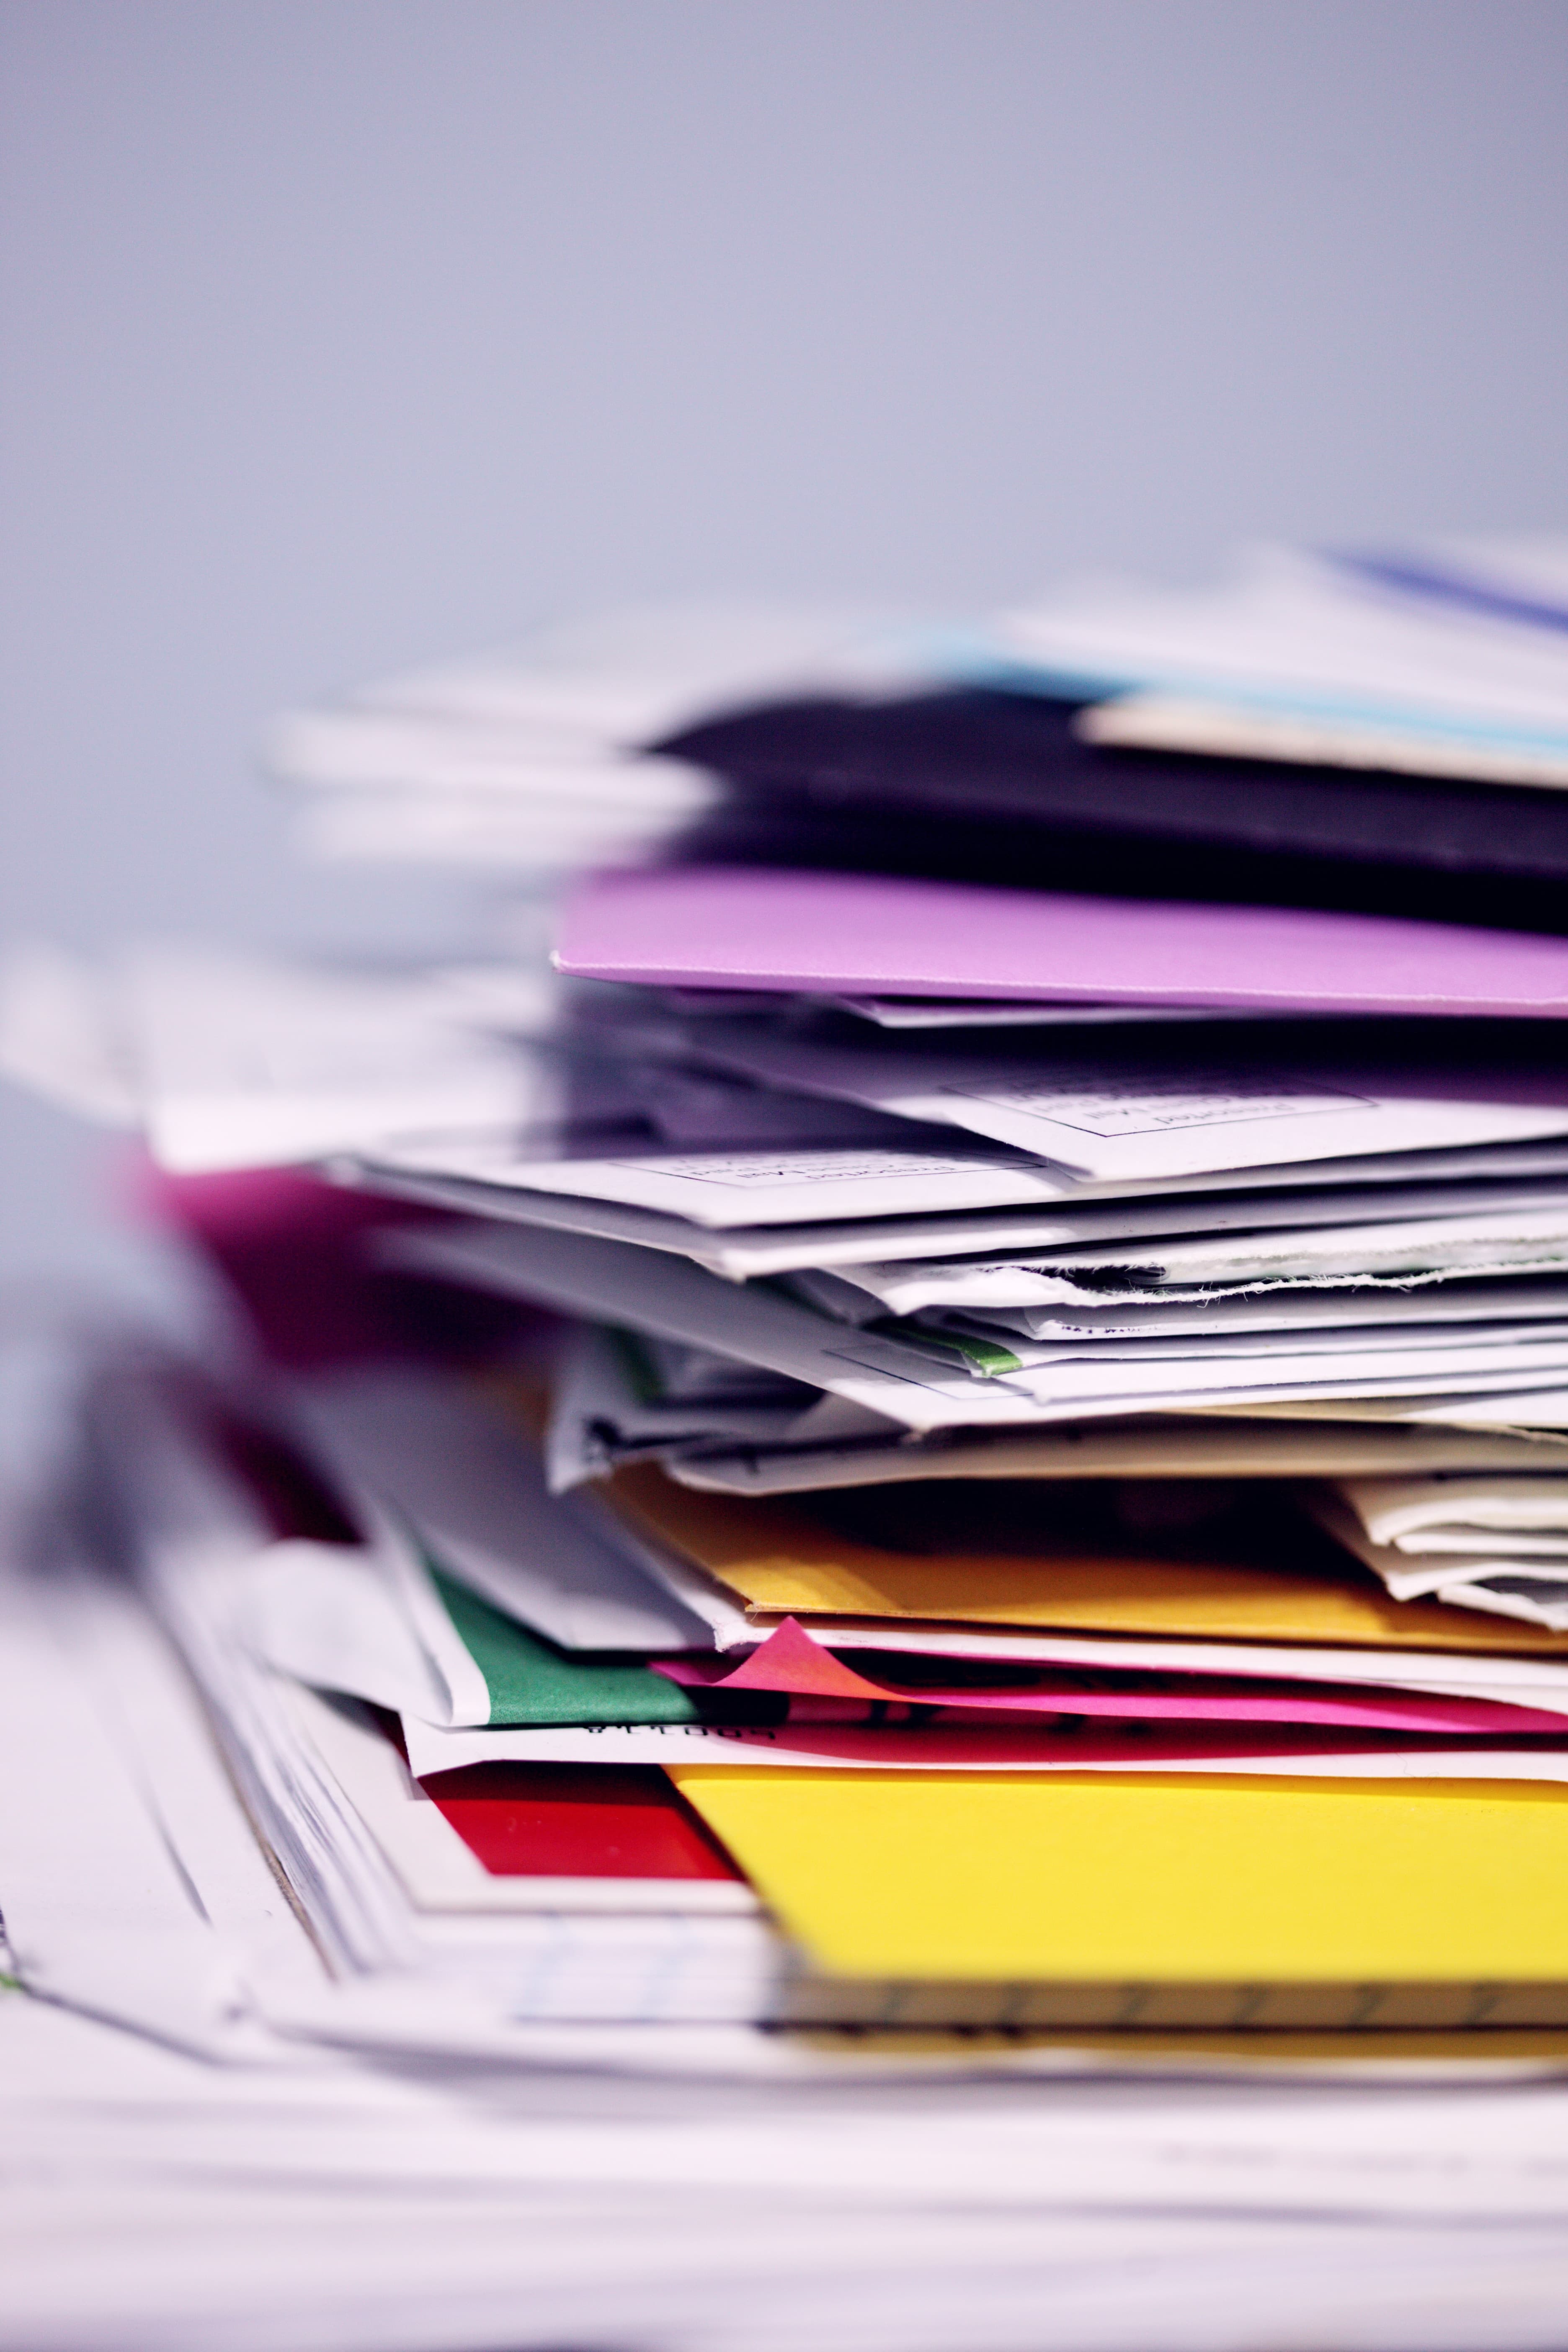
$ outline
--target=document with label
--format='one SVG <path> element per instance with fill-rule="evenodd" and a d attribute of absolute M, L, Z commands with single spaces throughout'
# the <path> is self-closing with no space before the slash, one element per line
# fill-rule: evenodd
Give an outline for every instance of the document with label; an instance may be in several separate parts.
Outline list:
<path fill-rule="evenodd" d="M 437 1134 L 395 1141 L 356 1157 L 367 1180 L 419 1176 L 489 1187 L 485 1207 L 504 1215 L 503 1197 L 539 1194 L 623 1205 L 710 1231 L 770 1223 L 858 1219 L 979 1209 L 1070 1198 L 1077 1186 L 1024 1154 L 954 1139 L 953 1150 L 933 1150 L 923 1136 L 905 1148 L 886 1143 L 752 1145 L 700 1150 L 661 1148 L 650 1139 L 631 1137 L 612 1155 L 588 1157 L 567 1138 L 552 1146 L 497 1125 L 472 1134 Z M 641 1225 L 625 1228 L 629 1240 L 652 1238 Z"/>
<path fill-rule="evenodd" d="M 1188 1061 L 992 1057 L 846 1045 L 789 1035 L 754 1024 L 702 1024 L 700 1051 L 709 1058 L 770 1086 L 836 1096 L 928 1124 L 956 1126 L 1042 1157 L 1082 1181 L 1188 1177 L 1266 1165 L 1523 1140 L 1568 1133 L 1568 1084 L 1443 1077 L 1424 1095 L 1418 1076 L 1261 1069 L 1250 1059 Z"/>

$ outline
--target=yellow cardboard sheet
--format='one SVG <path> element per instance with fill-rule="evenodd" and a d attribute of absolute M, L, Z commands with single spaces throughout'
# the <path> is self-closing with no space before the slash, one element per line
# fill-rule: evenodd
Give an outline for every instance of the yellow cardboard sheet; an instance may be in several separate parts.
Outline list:
<path fill-rule="evenodd" d="M 700 1765 L 671 1767 L 672 1777 L 818 1968 L 844 1976 L 895 1979 L 1254 1984 L 1540 1983 L 1568 1979 L 1568 1790 L 1525 1783 L 1360 1782 L 1173 1777 L 794 1773 Z"/>
<path fill-rule="evenodd" d="M 1339 1572 L 1065 1551 L 1039 1556 L 899 1553 L 837 1534 L 795 1502 L 709 1494 L 679 1486 L 654 1465 L 620 1470 L 607 1485 L 609 1500 L 627 1519 L 720 1580 L 755 1614 L 893 1619 L 1208 1640 L 1264 1641 L 1466 1652 L 1568 1654 L 1568 1636 L 1431 1601 L 1395 1602 L 1370 1571 L 1346 1554 Z"/>

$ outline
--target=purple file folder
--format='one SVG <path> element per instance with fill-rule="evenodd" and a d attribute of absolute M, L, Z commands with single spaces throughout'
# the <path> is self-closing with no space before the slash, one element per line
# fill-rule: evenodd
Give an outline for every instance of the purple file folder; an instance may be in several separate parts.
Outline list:
<path fill-rule="evenodd" d="M 1026 998 L 1307 1013 L 1568 1017 L 1568 940 L 1351 913 L 1096 898 L 876 877 L 716 866 L 674 866 L 603 874 L 578 888 L 560 916 L 555 962 L 563 973 L 626 982 L 817 993 Z"/>

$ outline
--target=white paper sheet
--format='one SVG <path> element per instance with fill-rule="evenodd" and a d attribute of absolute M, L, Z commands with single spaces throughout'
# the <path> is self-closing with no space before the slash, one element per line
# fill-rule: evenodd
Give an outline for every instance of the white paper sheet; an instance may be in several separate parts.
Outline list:
<path fill-rule="evenodd" d="M 1500 1276 L 1552 1278 L 1568 1267 L 1568 1239 L 1560 1211 L 1518 1213 L 1228 1236 L 1081 1245 L 1023 1259 L 961 1264 L 899 1264 L 832 1269 L 837 1279 L 862 1286 L 899 1313 L 940 1307 L 1028 1309 L 1065 1305 L 1092 1309 L 1109 1295 L 1125 1307 L 1282 1300 L 1292 1291 L 1379 1291 L 1391 1300 L 1430 1295 L 1429 1316 L 1441 1318 L 1446 1286 L 1496 1283 Z"/>
<path fill-rule="evenodd" d="M 1448 1183 L 1350 1183 L 1343 1167 L 1322 1162 L 1313 1190 L 1301 1191 L 1299 1170 L 1279 1171 L 1279 1191 L 1254 1191 L 1271 1172 L 1258 1171 L 1196 1192 L 1167 1187 L 1134 1188 L 1116 1198 L 1091 1192 L 1065 1195 L 1058 1205 L 828 1219 L 718 1228 L 647 1206 L 542 1191 L 447 1169 L 452 1157 L 476 1166 L 510 1164 L 516 1149 L 510 1139 L 469 1137 L 398 1144 L 395 1160 L 335 1161 L 331 1171 L 340 1180 L 495 1219 L 591 1234 L 671 1251 L 736 1280 L 814 1266 L 837 1269 L 893 1267 L 903 1276 L 960 1281 L 986 1270 L 985 1254 L 1040 1252 L 1124 1237 L 1252 1233 L 1513 1212 L 1568 1212 L 1568 1195 L 1550 1173 L 1538 1180 L 1469 1179 Z M 803 1170 L 802 1207 L 819 1200 L 818 1176 Z M 1525 1154 L 1568 1167 L 1568 1152 L 1524 1146 Z M 980 1263 L 947 1273 L 949 1261 L 965 1257 Z"/>
<path fill-rule="evenodd" d="M 252 1654 L 244 1603 L 259 1549 L 254 1509 L 163 1379 L 130 1366 L 109 1375 L 94 1392 L 91 1412 L 99 1454 L 116 1487 L 145 1586 L 202 1689 L 239 1787 L 336 1975 L 400 1980 L 432 2051 L 448 2046 L 477 2021 L 502 2029 L 510 2019 L 740 2021 L 769 2013 L 777 1943 L 754 1917 L 589 1909 L 584 1913 L 420 1907 L 332 1761 L 342 1742 L 317 1738 L 321 1720 L 288 1681 L 266 1670 Z M 352 2006 L 342 2023 L 353 2038 Z"/>
<path fill-rule="evenodd" d="M 1403 1538 L 1395 1548 L 1408 1555 L 1451 1554 L 1473 1555 L 1489 1548 L 1511 1559 L 1516 1559 L 1521 1563 L 1568 1559 L 1568 1533 L 1552 1534 L 1510 1529 L 1501 1531 L 1458 1519 L 1451 1525 L 1426 1528 Z M 1542 1573 L 1556 1574 L 1558 1570 L 1542 1567 Z"/>
<path fill-rule="evenodd" d="M 618 1203 L 712 1228 L 974 1209 L 1064 1198 L 1074 1189 L 1020 1156 L 980 1146 L 943 1153 L 921 1145 L 903 1150 L 879 1143 L 753 1145 L 699 1150 L 628 1145 L 616 1156 L 593 1159 L 535 1147 L 514 1133 L 494 1129 L 475 1134 L 447 1133 L 395 1140 L 362 1156 L 365 1177 L 422 1175 L 487 1186 L 487 1206 L 510 1193 L 534 1192 Z"/>
<path fill-rule="evenodd" d="M 397 1367 L 357 1370 L 298 1382 L 292 1392 L 300 1421 L 322 1460 L 353 1494 L 364 1489 L 416 1534 L 437 1563 L 504 1611 L 565 1648 L 646 1653 L 703 1643 L 707 1631 L 643 1572 L 624 1537 L 611 1541 L 603 1524 L 588 1524 L 579 1505 L 547 1493 L 540 1454 L 521 1423 L 452 1375 Z"/>
<path fill-rule="evenodd" d="M 885 610 L 828 602 L 814 604 L 687 602 L 628 608 L 557 625 L 516 648 L 426 667 L 379 681 L 342 704 L 292 715 L 277 725 L 271 746 L 274 765 L 297 786 L 328 790 L 349 785 L 384 790 L 478 788 L 528 796 L 535 767 L 621 763 L 615 788 L 622 803 L 679 818 L 697 814 L 715 795 L 708 780 L 677 764 L 630 759 L 642 746 L 726 709 L 793 692 L 871 692 L 896 688 L 923 674 L 902 625 Z M 665 763 L 688 779 L 682 793 L 660 774 Z"/>
<path fill-rule="evenodd" d="M 1458 1525 L 1524 1541 L 1552 1530 L 1568 1538 L 1568 1465 L 1558 1477 L 1518 1475 L 1483 1477 L 1457 1475 L 1354 1480 L 1342 1484 L 1340 1492 L 1374 1541 L 1404 1550 L 1423 1550 L 1430 1539 Z"/>
<path fill-rule="evenodd" d="M 826 1435 L 889 1435 L 897 1426 L 885 1417 L 818 1391 L 792 1392 L 790 1402 L 771 1407 L 732 1405 L 717 1399 L 695 1404 L 659 1395 L 651 1397 L 633 1377 L 626 1334 L 584 1324 L 570 1336 L 556 1360 L 544 1450 L 547 1486 L 558 1496 L 604 1474 L 621 1460 L 717 1443 L 761 1444 L 812 1443 Z"/>
<path fill-rule="evenodd" d="M 1332 1487 L 1307 1491 L 1306 1501 L 1320 1521 L 1382 1579 L 1393 1597 L 1403 1601 L 1428 1597 L 1461 1608 L 1475 1609 L 1560 1631 L 1568 1631 L 1568 1563 L 1516 1560 L 1503 1549 L 1416 1560 L 1394 1547 L 1373 1540 L 1360 1517 Z"/>
<path fill-rule="evenodd" d="M 819 1097 L 787 1095 L 726 1076 L 644 1057 L 634 1036 L 623 1039 L 611 1031 L 586 1032 L 587 1049 L 613 1055 L 616 1079 L 624 1084 L 654 1138 L 653 1158 L 662 1150 L 724 1154 L 731 1151 L 813 1152 L 833 1148 L 900 1155 L 915 1141 L 907 1124 L 859 1106 Z M 935 1160 L 946 1157 L 950 1138 L 941 1131 L 922 1139 Z"/>
<path fill-rule="evenodd" d="M 271 764 L 302 793 L 297 836 L 311 854 L 504 866 L 551 878 L 564 869 L 645 858 L 724 798 L 723 785 L 699 767 L 642 748 L 721 709 L 788 691 L 874 692 L 918 675 L 900 632 L 889 635 L 886 617 L 854 608 L 721 607 L 689 604 L 631 611 L 552 629 L 520 649 L 387 679 L 335 706 L 289 714 L 272 731 Z"/>
<path fill-rule="evenodd" d="M 328 1689 L 343 1689 L 383 1706 L 447 1725 L 489 1723 L 488 1691 L 468 1660 L 468 1674 L 444 1675 L 399 1596 L 384 1552 L 366 1548 L 285 1544 L 259 1555 L 237 1601 L 237 1619 L 256 1655 L 280 1672 Z"/>
<path fill-rule="evenodd" d="M 703 805 L 709 781 L 669 762 L 614 761 L 517 764 L 513 772 L 525 791 L 496 792 L 465 778 L 461 784 L 405 791 L 374 787 L 321 790 L 301 802 L 289 829 L 291 845 L 304 858 L 327 862 L 363 860 L 471 868 L 488 877 L 500 871 L 525 888 L 596 865 L 626 865 L 657 855 L 681 822 L 667 814 L 669 783 Z M 647 812 L 627 811 L 621 804 L 622 778 L 633 767 L 658 788 Z"/>
<path fill-rule="evenodd" d="M 23 1979 L 41 1994 L 158 2032 L 177 2046 L 212 2049 L 226 2040 L 242 2017 L 243 1996 L 235 1962 L 190 1899 L 153 1819 L 139 1802 L 110 1739 L 97 1724 L 90 1689 L 53 1671 L 53 1634 L 47 1629 L 34 1634 L 7 1612 L 0 1674 L 0 1780 L 12 1799 L 0 1811 L 0 1852 L 10 1948 Z M 118 1936 L 111 1963 L 104 1947 Z"/>
<path fill-rule="evenodd" d="M 1096 1367 L 1118 1363 L 1136 1366 L 1213 1363 L 1255 1368 L 1258 1364 L 1364 1364 L 1369 1370 L 1406 1368 L 1505 1370 L 1511 1366 L 1553 1368 L 1568 1342 L 1568 1326 L 1558 1317 L 1517 1319 L 1495 1317 L 1455 1323 L 1418 1318 L 1386 1323 L 1205 1330 L 1079 1333 L 1063 1340 L 1010 1335 L 1007 1340 L 1026 1371 L 1078 1365 L 1090 1375 Z M 960 1337 L 967 1318 L 952 1316 L 915 1328 Z M 976 1322 L 975 1328 L 990 1333 L 994 1327 Z"/>
<path fill-rule="evenodd" d="M 1479 1079 L 1471 1097 L 1437 1089 L 1424 1098 L 1415 1079 L 1228 1063 L 1210 1055 L 1208 1066 L 989 1056 L 826 1044 L 742 1024 L 708 1023 L 693 1030 L 693 1049 L 765 1085 L 840 1097 L 929 1124 L 949 1124 L 1029 1152 L 1082 1181 L 1174 1179 L 1274 1164 L 1447 1149 L 1560 1135 L 1568 1129 L 1568 1104 L 1489 1097 Z"/>
<path fill-rule="evenodd" d="M 107 974 L 83 959 L 41 942 L 14 946 L 0 963 L 0 1072 L 81 1116 L 115 1127 L 139 1124 L 141 1105 L 137 1071 Z"/>
<path fill-rule="evenodd" d="M 716 2351 L 1015 2352 L 1045 2308 L 1060 2346 L 1212 2352 L 1217 2325 L 1237 2343 L 1264 2339 L 1287 2307 L 1300 2340 L 1375 2352 L 1541 2352 L 1561 2311 L 1562 2199 L 1554 2165 L 1565 2101 L 1550 2059 L 1510 2050 L 1475 2059 L 1210 2057 L 1206 2082 L 1178 2060 L 973 2036 L 900 2059 L 872 2035 L 832 2052 L 739 2029 L 521 2029 L 443 2070 L 385 2005 L 383 2063 L 303 2048 L 291 2079 L 238 2077 L 37 2001 L 0 2002 L 0 2133 L 33 2158 L 9 2186 L 0 2228 L 9 2330 L 16 2344 L 85 2352 L 376 2346 L 383 2352 L 470 2352 L 474 2346 L 700 2345 Z"/>
<path fill-rule="evenodd" d="M 1412 1397 L 1383 1402 L 1369 1402 L 1363 1409 L 1370 1414 L 1388 1413 L 1414 1422 L 1439 1423 L 1464 1427 L 1568 1433 L 1568 1388 L 1523 1390 L 1510 1392 L 1472 1391 L 1458 1395 Z M 1305 1410 L 1315 1411 L 1321 1408 L 1310 1404 Z"/>
<path fill-rule="evenodd" d="M 523 1225 L 543 1225 L 674 1251 L 735 1280 L 816 1266 L 1063 1244 L 1123 1233 L 1224 1233 L 1278 1225 L 1332 1225 L 1448 1212 L 1451 1195 L 1431 1179 L 1453 1180 L 1453 1214 L 1469 1206 L 1559 1207 L 1568 1150 L 1548 1142 L 1397 1156 L 1207 1174 L 1194 1191 L 1187 1179 L 1077 1186 L 1058 1172 L 973 1143 L 956 1165 L 942 1154 L 876 1156 L 889 1181 L 868 1181 L 864 1160 L 767 1152 L 629 1152 L 619 1160 L 568 1160 L 539 1139 L 520 1139 L 509 1130 L 405 1138 L 329 1166 L 338 1180 Z M 970 1201 L 1009 1194 L 1008 1205 L 949 1208 L 950 1194 Z M 758 1194 L 775 1184 L 769 1217 Z M 837 1201 L 839 1180 L 859 1189 Z"/>
<path fill-rule="evenodd" d="M 1568 745 L 1442 730 L 1430 725 L 1403 724 L 1395 718 L 1325 715 L 1308 708 L 1273 707 L 1168 693 L 1124 695 L 1079 712 L 1073 728 L 1082 740 L 1100 746 L 1355 769 L 1558 789 L 1568 787 Z"/>
<path fill-rule="evenodd" d="M 668 1255 L 574 1234 L 538 1233 L 527 1227 L 482 1224 L 448 1232 L 386 1235 L 380 1253 L 385 1262 L 556 1307 L 603 1322 L 620 1322 L 720 1351 L 826 1390 L 911 1428 L 1032 1420 L 1038 1411 L 1027 1395 L 1003 1381 L 981 1382 L 948 1371 L 915 1349 L 869 1333 L 849 1332 L 786 1300 L 731 1285 Z"/>
<path fill-rule="evenodd" d="M 993 640 L 997 656 L 1087 683 L 1098 678 L 1109 691 L 1137 687 L 1302 710 L 1313 716 L 1400 723 L 1560 753 L 1568 748 L 1568 688 L 1563 684 L 1560 635 L 1430 599 L 1402 596 L 1336 562 L 1299 551 L 1271 546 L 1252 551 L 1217 588 L 1177 592 L 1123 587 L 1068 589 L 1001 622 Z M 1482 569 L 1505 588 L 1510 567 L 1492 551 Z M 1444 551 L 1439 567 L 1456 569 L 1456 557 Z"/>
<path fill-rule="evenodd" d="M 35 1992 L 211 2058 L 258 2067 L 276 2055 L 257 2008 L 258 1972 L 286 1994 L 321 1981 L 315 1952 L 268 1869 L 215 1751 L 193 1688 L 122 1585 L 103 1581 L 70 1528 L 63 1493 L 47 1524 L 6 1524 L 0 1544 L 0 1872 L 12 1964 Z"/>
<path fill-rule="evenodd" d="M 1109 1412 L 1195 1409 L 1228 1404 L 1242 1408 L 1300 1398 L 1331 1406 L 1337 1400 L 1391 1398 L 1418 1411 L 1421 1397 L 1442 1398 L 1448 1409 L 1456 1386 L 1462 1381 L 1468 1401 L 1506 1395 L 1510 1421 L 1529 1426 L 1530 1379 L 1538 1379 L 1543 1401 L 1560 1396 L 1563 1349 L 1557 1342 L 1532 1352 L 1526 1344 L 1488 1349 L 1396 1350 L 1338 1357 L 1280 1350 L 1250 1357 L 1172 1358 L 1115 1362 L 1094 1350 L 1095 1361 L 1026 1367 L 1004 1375 L 1007 1386 L 1032 1397 L 1042 1419 L 1088 1417 Z"/>
<path fill-rule="evenodd" d="M 1036 1000 L 931 998 L 861 996 L 822 999 L 822 1003 L 887 1030 L 1016 1027 L 1047 1028 L 1176 1022 L 1202 1024 L 1215 1021 L 1268 1019 L 1289 1016 L 1186 1007 L 1152 1007 L 1113 1003 L 1049 1003 Z"/>
<path fill-rule="evenodd" d="M 164 949 L 138 954 L 128 967 L 126 1009 L 150 1144 L 160 1163 L 178 1173 L 286 1164 L 371 1144 L 390 1134 L 475 1122 L 547 1128 L 564 1115 L 566 1088 L 557 1062 L 523 1044 L 504 1044 L 460 1014 L 461 1001 L 422 975 L 398 977 L 315 969 L 210 950 Z"/>
<path fill-rule="evenodd" d="M 970 1365 L 977 1377 L 995 1376 L 1054 1406 L 1082 1394 L 1087 1411 L 1108 1396 L 1154 1394 L 1164 1410 L 1188 1397 L 1198 1404 L 1230 1388 L 1239 1403 L 1249 1391 L 1439 1393 L 1455 1390 L 1552 1388 L 1560 1382 L 1568 1351 L 1568 1336 L 1560 1324 L 1525 1320 L 1450 1325 L 1411 1323 L 1358 1328 L 1112 1337 L 1076 1336 L 1064 1342 L 986 1332 L 984 1355 Z M 912 1342 L 963 1354 L 969 1345 L 955 1316 L 942 1323 L 903 1324 L 900 1328 Z M 998 1346 L 1010 1351 L 995 1361 Z"/>
<path fill-rule="evenodd" d="M 1159 1357 L 1156 1342 L 1142 1361 L 1111 1361 L 1104 1349 L 1070 1349 L 1060 1365 L 1022 1365 L 984 1379 L 950 1369 L 934 1350 L 842 1326 L 773 1296 L 735 1287 L 667 1255 L 579 1236 L 537 1234 L 527 1228 L 481 1225 L 457 1232 L 388 1234 L 377 1245 L 385 1262 L 547 1304 L 601 1321 L 618 1320 L 758 1363 L 918 1430 L 1341 1397 L 1396 1398 L 1410 1410 L 1423 1394 L 1443 1398 L 1446 1408 L 1461 1384 L 1467 1399 L 1506 1393 L 1512 1421 L 1528 1424 L 1529 1413 L 1517 1409 L 1533 1380 L 1549 1398 L 1561 1393 L 1563 1350 L 1517 1340 L 1489 1352 L 1479 1348 L 1378 1352 L 1378 1357 L 1258 1356 L 1228 1363 Z"/>
<path fill-rule="evenodd" d="M 590 1526 L 602 1528 L 605 1540 L 626 1541 L 629 1537 L 639 1545 L 637 1556 L 647 1570 L 681 1610 L 705 1628 L 707 1643 L 719 1651 L 752 1643 L 754 1636 L 749 1616 L 731 1591 L 669 1547 L 630 1528 L 598 1489 L 585 1486 L 571 1497 Z"/>
<path fill-rule="evenodd" d="M 1440 1340 L 1480 1325 L 1507 1325 L 1521 1338 L 1545 1336 L 1568 1308 L 1568 1285 L 1552 1282 L 1436 1282 L 1406 1290 L 1364 1288 L 1255 1290 L 1194 1301 L 1100 1307 L 1080 1306 L 991 1310 L 927 1310 L 922 1320 L 1039 1341 L 1260 1334 L 1293 1335 L 1323 1328 L 1342 1332 L 1352 1346 L 1375 1331 L 1404 1330 L 1408 1338 Z"/>
<path fill-rule="evenodd" d="M 880 1444 L 863 1439 L 791 1447 L 710 1446 L 667 1454 L 667 1467 L 681 1484 L 710 1491 L 759 1495 L 811 1491 L 928 1478 L 1029 1477 L 1235 1477 L 1397 1475 L 1408 1470 L 1551 1469 L 1554 1459 L 1568 1471 L 1568 1453 L 1559 1440 L 1369 1420 L 1265 1417 L 1246 1420 L 1229 1412 L 1187 1412 L 1164 1417 L 1144 1416 L 921 1443 L 904 1438 Z"/>

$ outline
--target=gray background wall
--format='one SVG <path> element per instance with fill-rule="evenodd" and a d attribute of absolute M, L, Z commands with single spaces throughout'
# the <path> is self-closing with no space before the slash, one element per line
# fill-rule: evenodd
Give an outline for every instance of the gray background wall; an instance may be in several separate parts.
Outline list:
<path fill-rule="evenodd" d="M 551 613 L 662 590 L 851 591 L 963 604 L 996 599 L 1084 564 L 1196 575 L 1231 539 L 1567 525 L 1568 8 L 1552 0 L 4 0 L 0 7 L 0 646 L 5 826 L 0 929 L 87 945 L 164 929 L 268 940 L 421 943 L 460 928 L 460 890 L 368 869 L 313 875 L 293 866 L 249 754 L 270 709 L 361 675 L 500 638 Z M 12 1282 L 61 1274 L 131 1289 L 153 1278 L 102 1213 L 99 1148 L 61 1118 L 5 1095 L 2 1276 Z"/>

